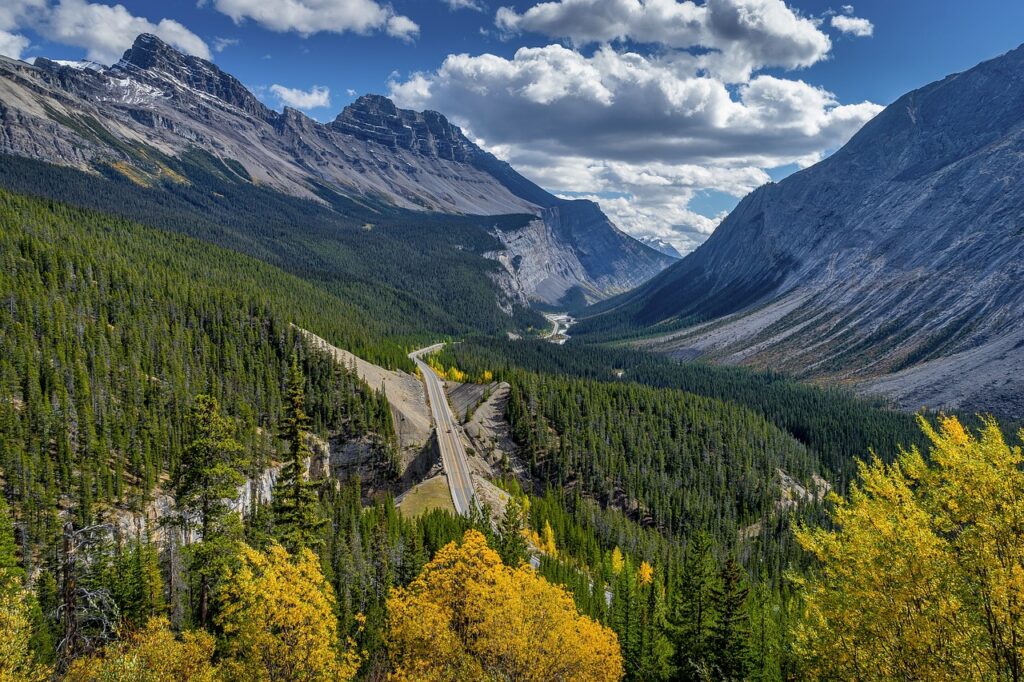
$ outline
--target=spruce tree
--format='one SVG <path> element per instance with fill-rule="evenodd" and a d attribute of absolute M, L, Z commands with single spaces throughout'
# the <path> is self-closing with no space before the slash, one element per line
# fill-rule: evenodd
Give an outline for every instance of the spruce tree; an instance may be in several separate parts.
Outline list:
<path fill-rule="evenodd" d="M 185 449 L 174 480 L 177 507 L 181 515 L 180 521 L 187 531 L 195 527 L 202 541 L 190 547 L 192 575 L 199 580 L 198 622 L 205 627 L 210 623 L 210 599 L 212 587 L 222 571 L 226 559 L 231 553 L 231 545 L 240 538 L 240 522 L 229 506 L 229 501 L 237 497 L 239 488 L 245 481 L 244 470 L 249 461 L 242 447 L 233 437 L 231 423 L 221 415 L 218 401 L 209 395 L 198 395 L 190 414 L 193 439 Z"/>
<path fill-rule="evenodd" d="M 667 634 L 667 624 L 664 603 L 664 595 L 661 585 L 656 582 L 650 581 L 645 584 L 641 582 L 640 595 L 644 602 L 640 635 L 639 658 L 636 669 L 636 678 L 643 680 L 665 680 L 669 678 L 672 668 L 671 662 L 673 650 Z"/>
<path fill-rule="evenodd" d="M 311 421 L 305 410 L 304 376 L 298 362 L 297 354 L 292 354 L 287 388 L 286 415 L 282 423 L 281 436 L 288 446 L 288 458 L 275 484 L 273 505 L 275 536 L 290 553 L 295 554 L 303 548 L 315 548 L 322 543 L 321 530 L 326 522 L 321 513 L 317 491 L 320 482 L 306 479 L 307 464 L 312 454 L 308 444 L 309 430 Z"/>
<path fill-rule="evenodd" d="M 719 679 L 726 681 L 738 681 L 747 679 L 751 666 L 751 657 L 749 647 L 749 616 L 746 603 L 748 591 L 743 570 L 731 555 L 721 569 L 719 585 L 712 591 L 712 600 L 715 607 L 716 617 L 711 636 L 711 657 Z"/>
<path fill-rule="evenodd" d="M 674 588 L 669 620 L 675 654 L 673 662 L 680 680 L 698 680 L 707 669 L 713 629 L 716 619 L 714 594 L 718 586 L 718 573 L 712 553 L 711 540 L 705 532 L 699 532 L 690 543 Z"/>
<path fill-rule="evenodd" d="M 503 562 L 507 565 L 513 567 L 518 567 L 526 558 L 527 547 L 525 538 L 522 533 L 523 527 L 523 519 L 522 506 L 516 497 L 511 496 L 507 502 L 505 512 L 499 527 L 498 550 Z"/>

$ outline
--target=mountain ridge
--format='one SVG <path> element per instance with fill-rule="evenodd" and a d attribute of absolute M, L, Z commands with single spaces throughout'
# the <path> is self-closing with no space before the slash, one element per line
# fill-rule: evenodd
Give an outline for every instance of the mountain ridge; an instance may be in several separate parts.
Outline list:
<path fill-rule="evenodd" d="M 239 180 L 321 203 L 325 189 L 369 205 L 381 203 L 412 211 L 468 215 L 530 214 L 542 218 L 546 209 L 564 203 L 473 143 L 440 112 L 403 110 L 381 95 L 364 95 L 343 109 L 332 122 L 320 123 L 292 108 L 277 112 L 261 102 L 239 80 L 208 61 L 179 52 L 153 35 L 141 34 L 116 65 L 103 69 L 37 58 L 35 65 L 0 58 L 0 152 L 96 172 L 108 167 L 144 185 L 189 181 L 173 173 L 161 157 L 179 157 L 197 148 L 231 168 Z M 632 274 L 619 280 L 593 275 L 584 267 L 563 286 L 543 288 L 547 294 L 515 282 L 506 286 L 525 302 L 535 300 L 554 305 L 571 291 L 582 291 L 590 302 L 624 290 L 636 281 L 653 275 L 673 261 L 615 228 L 602 213 L 602 220 L 590 223 L 596 238 L 609 246 L 602 256 L 616 271 Z M 543 267 L 554 271 L 560 258 L 574 259 L 578 254 L 510 253 L 510 257 L 537 259 Z M 557 249 L 569 249 L 568 228 L 556 222 L 548 224 Z"/>
<path fill-rule="evenodd" d="M 1024 51 L 1023 47 L 903 95 L 878 115 L 832 156 L 779 182 L 766 184 L 745 197 L 702 247 L 634 291 L 602 304 L 573 330 L 579 335 L 611 336 L 637 330 L 649 337 L 641 345 L 676 356 L 781 369 L 807 379 L 851 384 L 868 393 L 883 393 L 908 410 L 922 407 L 975 409 L 1024 415 L 1015 368 L 1024 368 L 1024 289 L 1022 221 L 1024 162 Z"/>

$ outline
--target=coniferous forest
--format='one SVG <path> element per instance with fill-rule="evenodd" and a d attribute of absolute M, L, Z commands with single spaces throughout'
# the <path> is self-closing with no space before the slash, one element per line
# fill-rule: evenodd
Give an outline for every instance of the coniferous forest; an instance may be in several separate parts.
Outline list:
<path fill-rule="evenodd" d="M 0 0 L 0 682 L 1024 682 L 1024 44 L 1024 2 L 828 4 L 811 0 L 334 0 L 150 2 L 143 0 Z"/>
<path fill-rule="evenodd" d="M 503 462 L 504 509 L 484 507 L 464 517 L 440 510 L 405 516 L 388 488 L 369 490 L 358 476 L 336 477 L 329 443 L 359 444 L 396 485 L 401 466 L 388 397 L 306 340 L 305 329 L 384 367 L 413 372 L 407 353 L 416 336 L 379 317 L 389 303 L 344 295 L 345 287 L 281 270 L 272 262 L 94 210 L 2 191 L 0 198 L 0 614 L 0 680 L 141 680 L 621 680 L 949 679 L 1008 680 L 1022 668 L 1024 632 L 1013 586 L 1017 580 L 1021 451 L 1014 424 L 962 416 L 908 415 L 837 389 L 804 385 L 775 374 L 676 362 L 623 348 L 471 336 L 446 346 L 431 363 L 466 382 L 509 386 L 503 414 L 523 467 Z"/>

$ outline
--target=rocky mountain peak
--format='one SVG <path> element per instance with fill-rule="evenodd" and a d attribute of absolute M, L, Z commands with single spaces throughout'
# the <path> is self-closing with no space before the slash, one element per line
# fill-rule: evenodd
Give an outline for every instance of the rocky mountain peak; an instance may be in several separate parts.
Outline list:
<path fill-rule="evenodd" d="M 335 129 L 363 140 L 376 142 L 392 149 L 407 149 L 428 156 L 460 162 L 472 161 L 483 152 L 466 138 L 458 127 L 450 123 L 446 117 L 435 111 L 417 112 L 399 108 L 387 97 L 371 94 L 362 96 L 343 110 L 331 125 Z"/>
<path fill-rule="evenodd" d="M 119 62 L 111 68 L 112 72 L 124 72 L 133 77 L 161 88 L 171 94 L 181 87 L 211 95 L 222 101 L 263 119 L 269 119 L 275 114 L 264 105 L 238 80 L 209 61 L 180 52 L 153 34 L 143 33 L 138 36 Z"/>
<path fill-rule="evenodd" d="M 162 68 L 172 65 L 172 69 L 184 62 L 188 57 L 174 49 L 153 34 L 144 33 L 137 36 L 131 48 L 127 49 L 121 59 L 121 64 L 126 65 L 130 64 L 143 69 Z"/>
<path fill-rule="evenodd" d="M 682 258 L 682 254 L 669 242 L 659 237 L 647 235 L 635 236 L 637 240 L 663 254 L 677 259 Z"/>

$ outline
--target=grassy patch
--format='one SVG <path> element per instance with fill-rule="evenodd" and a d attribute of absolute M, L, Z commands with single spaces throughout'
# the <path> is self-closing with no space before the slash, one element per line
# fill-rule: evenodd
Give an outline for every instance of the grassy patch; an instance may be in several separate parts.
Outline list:
<path fill-rule="evenodd" d="M 411 518 L 418 517 L 427 512 L 436 509 L 455 513 L 447 478 L 443 475 L 438 475 L 416 485 L 405 494 L 398 506 L 404 515 Z"/>

